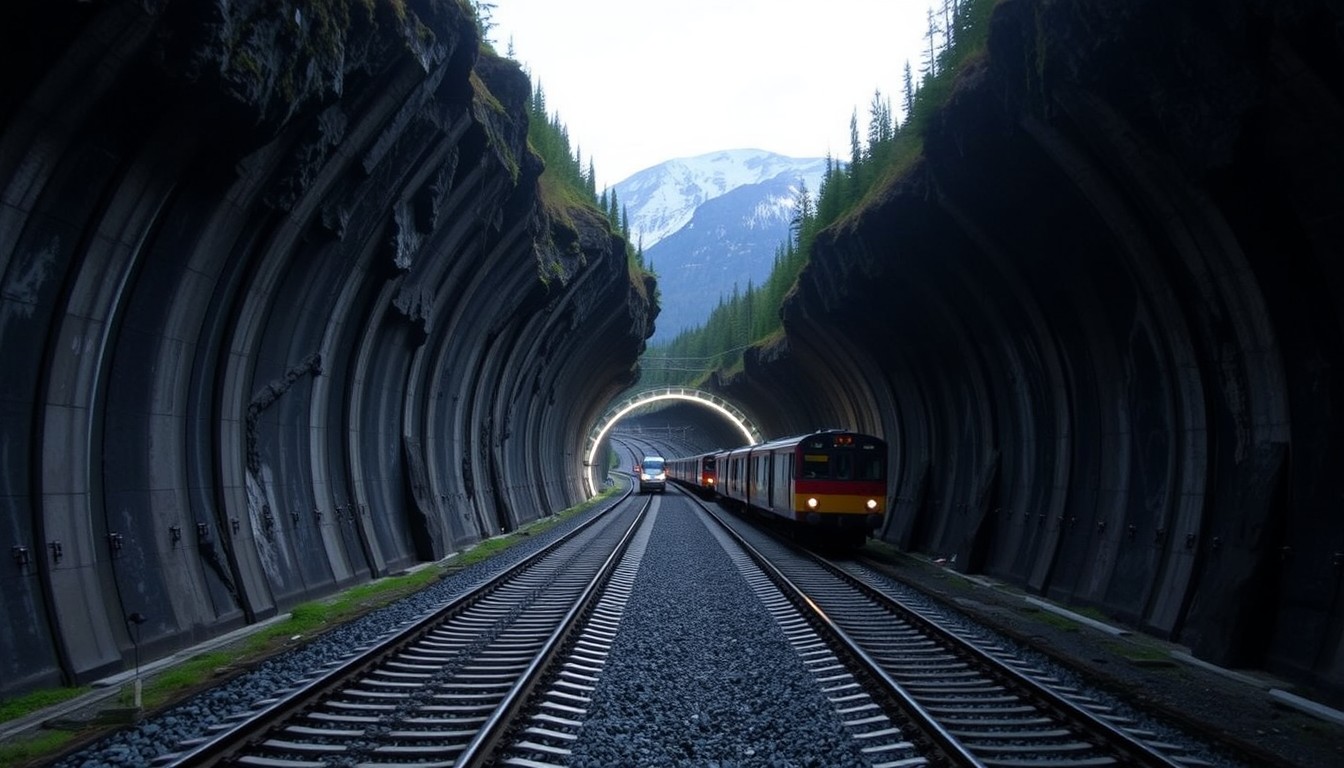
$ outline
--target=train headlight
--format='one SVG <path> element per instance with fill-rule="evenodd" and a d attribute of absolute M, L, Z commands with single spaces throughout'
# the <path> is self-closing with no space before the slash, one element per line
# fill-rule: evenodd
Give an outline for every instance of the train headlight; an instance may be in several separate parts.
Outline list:
<path fill-rule="evenodd" d="M 867 509 L 871 511 L 876 510 L 878 504 L 875 499 L 868 499 L 866 504 Z"/>
<path fill-rule="evenodd" d="M 806 504 L 809 509 L 817 509 L 819 501 L 814 497 L 807 499 Z"/>

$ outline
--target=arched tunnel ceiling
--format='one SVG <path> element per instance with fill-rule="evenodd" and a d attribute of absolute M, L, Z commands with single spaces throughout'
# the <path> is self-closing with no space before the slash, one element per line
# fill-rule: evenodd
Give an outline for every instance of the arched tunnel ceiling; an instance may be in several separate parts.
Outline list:
<path fill-rule="evenodd" d="M 145 612 L 143 653 L 160 654 L 548 513 L 582 497 L 582 440 L 608 403 L 635 381 L 634 361 L 652 329 L 654 285 L 629 271 L 624 246 L 600 216 L 538 200 L 539 160 L 526 150 L 526 79 L 514 64 L 478 52 L 473 26 L 455 2 L 351 4 L 348 16 L 290 12 L 283 3 L 106 2 L 9 5 L 7 76 L 0 92 L 0 406 L 0 495 L 13 567 L 0 570 L 4 620 L 31 631 L 0 635 L 0 695 L 124 668 L 133 649 L 121 617 Z M 995 5 L 986 50 L 972 59 L 923 129 L 922 151 L 858 211 L 824 233 L 783 311 L 785 334 L 748 352 L 742 371 L 709 386 L 753 413 L 771 436 L 839 426 L 881 434 L 891 445 L 888 541 L 1067 602 L 1084 605 L 1181 643 L 1213 663 L 1268 668 L 1333 697 L 1344 698 L 1344 609 L 1333 600 L 1340 577 L 1344 391 L 1344 11 L 1326 0 L 1000 2 Z"/>

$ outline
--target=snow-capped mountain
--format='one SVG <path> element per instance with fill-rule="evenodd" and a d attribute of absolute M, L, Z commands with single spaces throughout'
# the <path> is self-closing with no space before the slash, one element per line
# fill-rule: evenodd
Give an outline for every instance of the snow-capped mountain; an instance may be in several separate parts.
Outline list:
<path fill-rule="evenodd" d="M 640 172 L 614 186 L 618 201 L 629 214 L 632 241 L 643 243 L 645 260 L 658 274 L 661 307 L 651 344 L 669 341 L 682 331 L 703 324 L 720 300 L 764 282 L 770 273 L 778 246 L 787 240 L 801 182 L 815 199 L 825 171 L 824 158 L 791 158 L 759 150 L 732 150 L 670 161 Z"/>
<path fill-rule="evenodd" d="M 818 158 L 796 159 L 757 149 L 738 149 L 721 151 L 695 157 L 674 159 L 636 173 L 614 186 L 618 201 L 629 212 L 632 241 L 647 249 L 689 223 L 696 208 L 706 202 L 745 185 L 757 184 L 785 175 L 794 178 L 803 173 L 812 193 L 816 193 L 825 161 Z"/>

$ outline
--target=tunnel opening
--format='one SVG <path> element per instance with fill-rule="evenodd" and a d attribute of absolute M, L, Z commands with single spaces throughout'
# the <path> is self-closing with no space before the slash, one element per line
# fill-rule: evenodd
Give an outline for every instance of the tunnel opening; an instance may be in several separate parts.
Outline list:
<path fill-rule="evenodd" d="M 590 497 L 601 486 L 600 477 L 605 476 L 606 454 L 602 450 L 607 438 L 618 423 L 631 423 L 642 429 L 681 424 L 698 430 L 706 440 L 686 441 L 685 450 L 692 453 L 733 446 L 716 444 L 737 441 L 736 445 L 762 442 L 764 437 L 753 419 L 737 405 L 713 393 L 687 387 L 661 387 L 636 392 L 610 406 L 589 432 L 585 453 L 585 479 Z"/>

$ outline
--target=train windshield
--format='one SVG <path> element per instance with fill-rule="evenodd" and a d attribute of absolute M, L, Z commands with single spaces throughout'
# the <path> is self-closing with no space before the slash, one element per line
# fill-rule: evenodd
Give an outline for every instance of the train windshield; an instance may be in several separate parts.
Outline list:
<path fill-rule="evenodd" d="M 834 443 L 824 438 L 804 442 L 802 454 L 802 477 L 812 479 L 879 481 L 885 478 L 885 451 L 880 443 L 862 440 L 857 443 L 851 436 L 840 436 Z"/>

